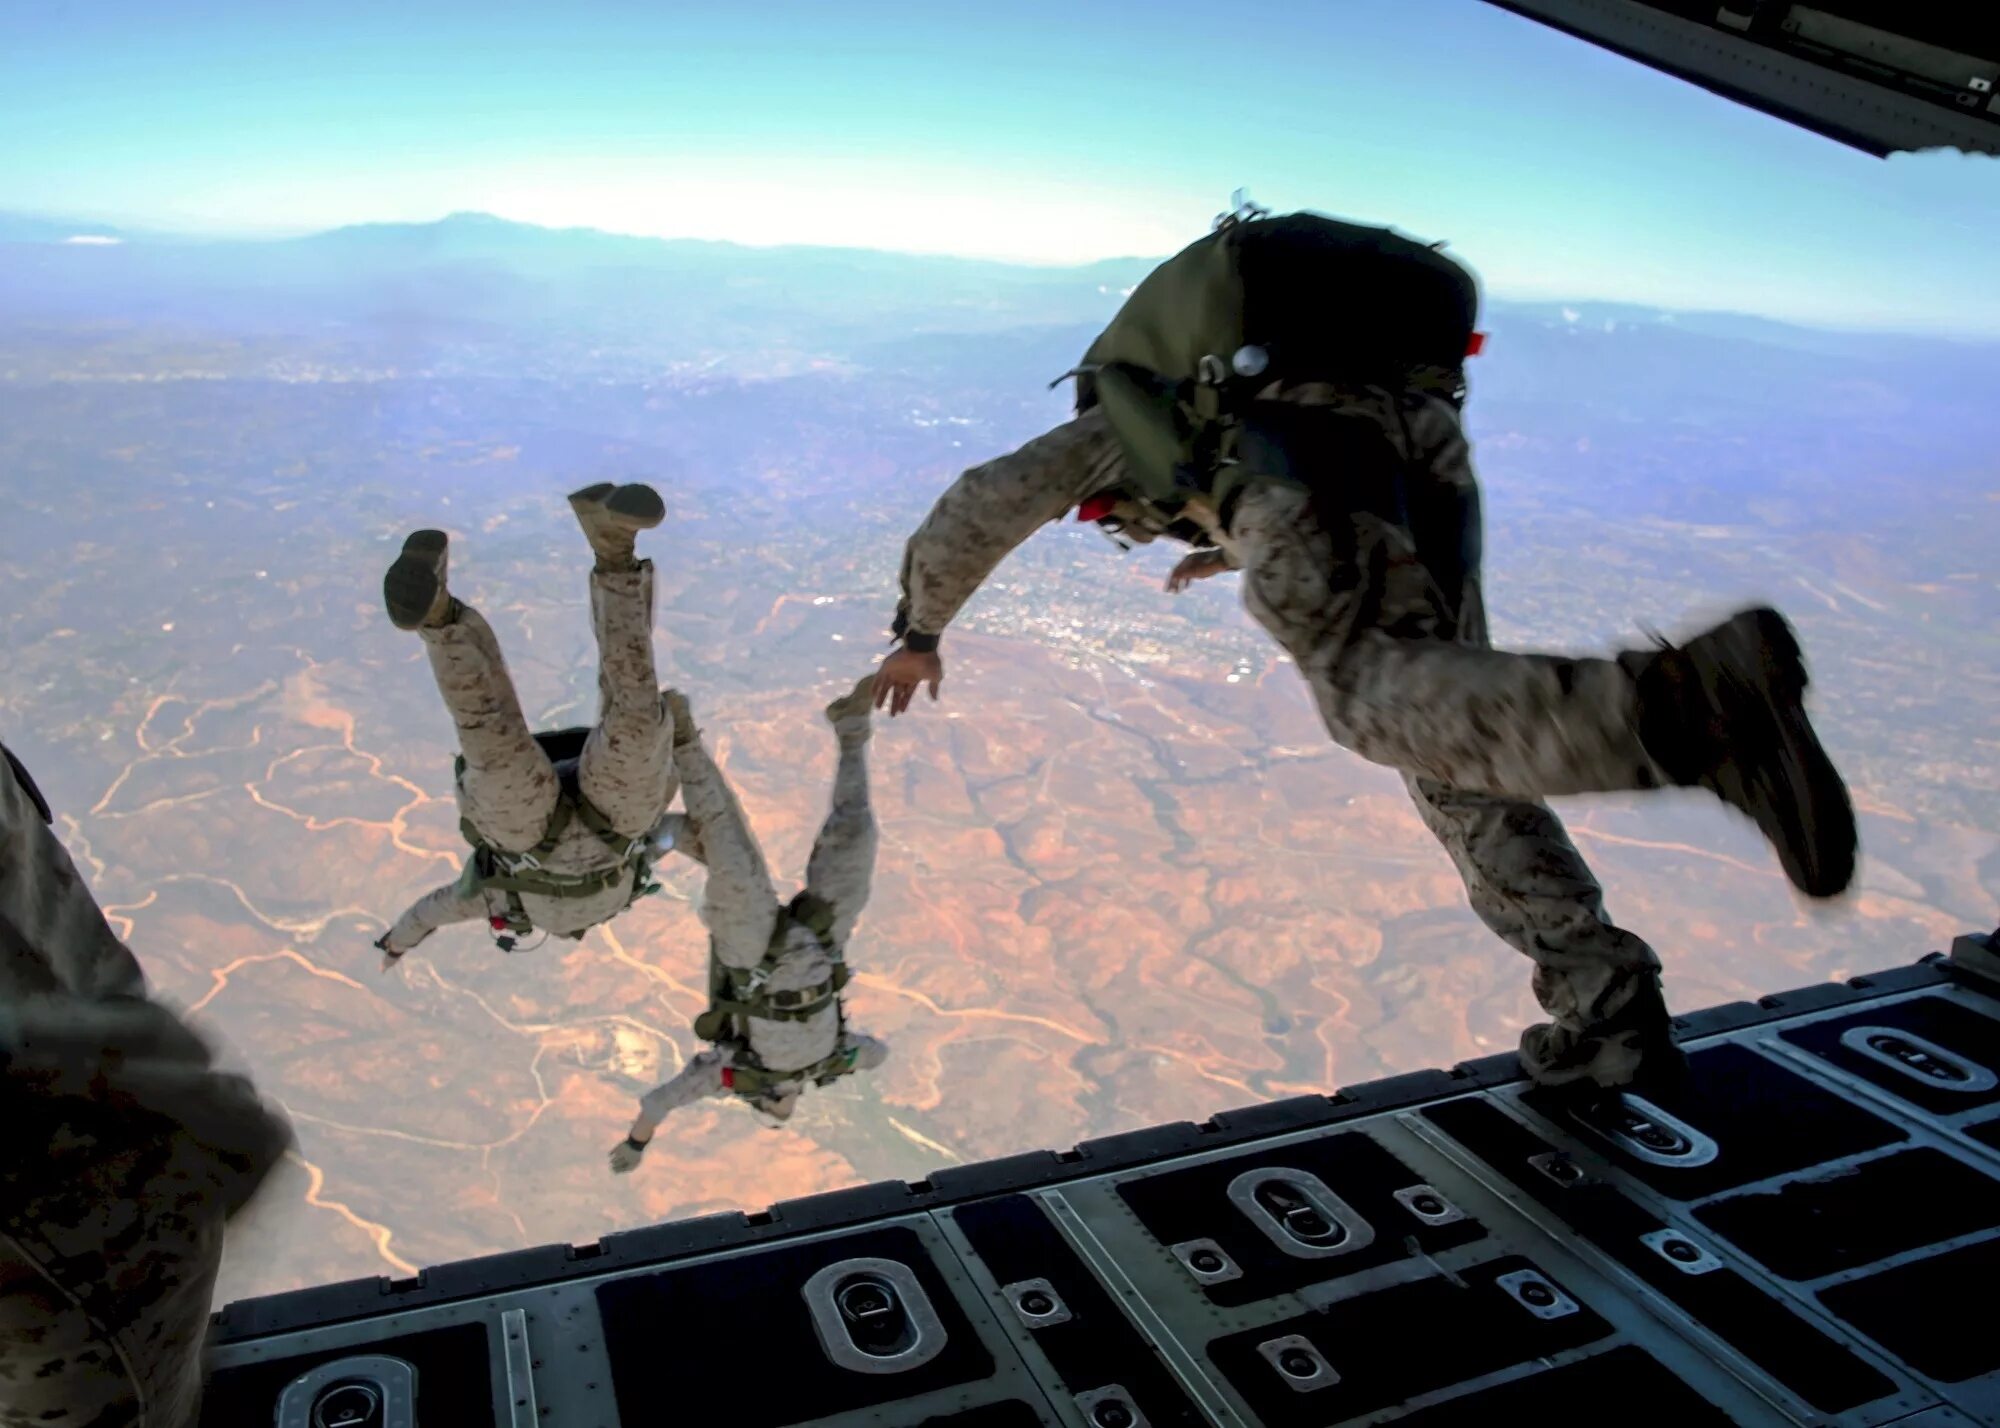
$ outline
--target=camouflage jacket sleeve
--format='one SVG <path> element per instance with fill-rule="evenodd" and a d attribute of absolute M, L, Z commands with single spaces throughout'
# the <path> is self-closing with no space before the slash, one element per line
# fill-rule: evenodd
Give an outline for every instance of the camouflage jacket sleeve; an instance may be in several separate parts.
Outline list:
<path fill-rule="evenodd" d="M 439 886 L 410 906 L 400 917 L 386 936 L 386 949 L 400 954 L 414 948 L 442 926 L 484 918 L 490 914 L 486 896 L 481 892 L 465 893 L 460 881 Z"/>
<path fill-rule="evenodd" d="M 722 1076 L 724 1058 L 715 1051 L 704 1051 L 689 1059 L 682 1071 L 641 1098 L 642 1113 L 645 1119 L 656 1125 L 673 1111 L 706 1097 L 721 1094 L 725 1089 Z"/>
<path fill-rule="evenodd" d="M 1087 497 L 1117 483 L 1123 458 L 1102 411 L 1092 410 L 1027 443 L 1017 451 L 966 471 L 939 499 L 906 546 L 901 576 L 902 592 L 894 629 L 913 650 L 927 650 L 1001 560 L 1040 526 L 1056 519 Z"/>

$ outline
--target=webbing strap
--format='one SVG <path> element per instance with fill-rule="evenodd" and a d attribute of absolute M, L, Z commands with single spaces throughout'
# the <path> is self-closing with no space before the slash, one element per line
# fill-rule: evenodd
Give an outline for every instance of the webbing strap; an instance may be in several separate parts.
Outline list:
<path fill-rule="evenodd" d="M 747 970 L 726 969 L 711 997 L 710 1010 L 768 1020 L 803 1021 L 822 1010 L 849 982 L 849 972 L 844 962 L 836 961 L 828 977 L 820 983 L 801 988 L 769 991 L 762 990 L 765 967 Z M 722 994 L 723 987 L 727 987 L 728 997 Z"/>
<path fill-rule="evenodd" d="M 832 995 L 825 995 L 810 1003 L 791 1008 L 779 1008 L 762 1001 L 739 1001 L 727 999 L 718 999 L 711 1002 L 709 1011 L 723 1016 L 752 1018 L 760 1020 L 786 1022 L 804 1022 L 819 1014 L 836 1000 Z"/>
<path fill-rule="evenodd" d="M 541 869 L 495 874 L 482 879 L 481 887 L 509 893 L 527 893 L 562 900 L 591 896 L 625 881 L 628 871 L 623 865 L 588 873 L 568 874 Z"/>
<path fill-rule="evenodd" d="M 858 1055 L 858 1047 L 842 1046 L 829 1056 L 807 1067 L 792 1071 L 775 1072 L 754 1063 L 739 1063 L 728 1067 L 726 1084 L 737 1093 L 753 1097 L 786 1082 L 810 1080 L 822 1085 L 854 1070 Z"/>

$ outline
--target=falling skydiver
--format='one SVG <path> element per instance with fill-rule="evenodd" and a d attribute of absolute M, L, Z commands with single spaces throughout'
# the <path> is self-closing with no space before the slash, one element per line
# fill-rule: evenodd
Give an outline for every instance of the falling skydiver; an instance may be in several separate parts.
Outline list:
<path fill-rule="evenodd" d="M 825 709 L 839 745 L 832 806 L 811 850 L 804 891 L 781 904 L 758 843 L 732 790 L 704 748 L 682 696 L 669 694 L 675 722 L 675 755 L 686 812 L 679 847 L 708 867 L 702 914 L 710 929 L 710 1008 L 696 1021 L 696 1034 L 715 1045 L 691 1059 L 680 1073 L 644 1096 L 627 1138 L 610 1152 L 611 1168 L 621 1173 L 633 1170 L 665 1115 L 704 1097 L 730 1092 L 776 1120 L 788 1120 L 805 1088 L 879 1066 L 888 1054 L 883 1041 L 848 1030 L 840 992 L 847 979 L 846 948 L 869 896 L 878 834 L 870 803 L 864 747 L 872 735 L 873 675 Z"/>
<path fill-rule="evenodd" d="M 486 919 L 506 946 L 532 928 L 577 939 L 651 890 L 650 859 L 665 846 L 666 811 L 676 789 L 672 750 L 674 723 L 656 679 L 652 641 L 654 563 L 636 558 L 636 534 L 661 523 L 665 507 L 651 486 L 604 483 L 574 493 L 568 498 L 596 558 L 590 581 L 592 617 L 599 653 L 600 714 L 595 728 L 531 734 L 493 630 L 477 611 L 450 595 L 446 582 L 447 538 L 440 530 L 415 531 L 385 576 L 384 597 L 392 623 L 423 638 L 441 696 L 456 723 L 461 752 L 455 780 L 462 830 L 473 849 L 458 880 L 431 891 L 408 909 L 378 942 L 387 966 L 446 923 Z"/>
<path fill-rule="evenodd" d="M 1849 797 L 1802 708 L 1807 674 L 1790 628 L 1774 610 L 1748 610 L 1686 642 L 1595 659 L 1519 654 L 1490 648 L 1480 589 L 1480 500 L 1460 419 L 1464 357 L 1478 350 L 1474 280 L 1433 245 L 1304 213 L 1275 218 L 1245 206 L 1145 279 L 1077 369 L 1078 415 L 1011 454 L 966 471 L 939 499 L 906 545 L 894 652 L 878 670 L 877 702 L 901 714 L 921 685 L 938 698 L 941 633 L 1009 550 L 1070 509 L 1132 539 L 1179 538 L 1199 548 L 1170 578 L 1171 589 L 1226 567 L 1243 571 L 1245 605 L 1297 664 L 1336 743 L 1401 772 L 1423 820 L 1453 856 L 1478 916 L 1536 964 L 1533 991 L 1553 1022 L 1526 1030 L 1519 1050 L 1525 1068 L 1540 1083 L 1617 1086 L 1680 1072 L 1653 949 L 1607 916 L 1598 883 L 1544 799 L 1553 795 L 1700 785 L 1757 821 L 1796 887 L 1821 899 L 1844 891 L 1853 874 L 1857 838 Z"/>

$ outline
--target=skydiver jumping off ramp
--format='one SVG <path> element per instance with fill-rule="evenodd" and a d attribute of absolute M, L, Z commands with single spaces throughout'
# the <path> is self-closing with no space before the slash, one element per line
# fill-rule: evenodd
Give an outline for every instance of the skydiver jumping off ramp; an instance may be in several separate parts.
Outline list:
<path fill-rule="evenodd" d="M 1599 886 L 1544 797 L 1699 785 L 1757 821 L 1796 887 L 1818 899 L 1843 892 L 1855 869 L 1856 831 L 1849 797 L 1802 708 L 1807 677 L 1793 633 L 1774 610 L 1747 610 L 1685 642 L 1598 659 L 1507 653 L 1490 648 L 1480 590 L 1480 498 L 1460 420 L 1463 358 L 1477 351 L 1475 282 L 1437 247 L 1306 213 L 1276 218 L 1244 206 L 1146 278 L 1077 368 L 1078 415 L 1015 452 L 967 471 L 939 499 L 907 544 L 894 629 L 902 644 L 878 670 L 877 701 L 900 715 L 922 684 L 936 700 L 943 673 L 938 637 L 1012 548 L 1069 510 L 1142 542 L 1166 535 L 1200 548 L 1170 577 L 1170 589 L 1229 567 L 1243 571 L 1245 605 L 1296 662 L 1336 743 L 1402 773 L 1423 820 L 1455 859 L 1476 913 L 1500 937 L 1535 961 L 1534 992 L 1553 1022 L 1524 1032 L 1520 1060 L 1537 1082 L 1617 1086 L 1679 1071 L 1653 949 L 1607 917 Z"/>
<path fill-rule="evenodd" d="M 692 1058 L 678 1075 L 644 1096 L 627 1138 L 610 1152 L 610 1167 L 621 1174 L 635 1168 L 663 1117 L 708 1095 L 734 1094 L 775 1120 L 788 1120 L 805 1088 L 879 1066 L 888 1054 L 884 1042 L 848 1030 L 839 993 L 847 978 L 846 947 L 868 899 L 877 845 L 865 758 L 874 692 L 872 674 L 825 710 L 839 746 L 831 809 L 814 842 L 803 892 L 781 904 L 762 853 L 732 789 L 703 746 L 682 695 L 672 694 L 675 754 L 686 812 L 680 847 L 708 867 L 702 914 L 711 932 L 710 1007 L 696 1022 L 696 1033 L 715 1047 Z"/>
<path fill-rule="evenodd" d="M 388 965 L 443 925 L 480 918 L 510 939 L 535 928 L 574 938 L 617 914 L 651 889 L 649 867 L 676 783 L 672 753 L 673 720 L 656 679 L 652 641 L 653 563 L 636 557 L 636 535 L 661 523 L 665 507 L 651 486 L 602 484 L 576 491 L 568 498 L 596 558 L 590 581 L 592 617 L 599 653 L 600 716 L 597 725 L 537 736 L 530 731 L 494 633 L 477 611 L 452 596 L 446 586 L 447 538 L 440 530 L 415 531 L 385 576 L 384 595 L 391 622 L 422 637 L 443 700 L 457 727 L 461 754 L 455 780 L 462 830 L 473 849 L 460 878 L 423 896 L 378 941 Z"/>

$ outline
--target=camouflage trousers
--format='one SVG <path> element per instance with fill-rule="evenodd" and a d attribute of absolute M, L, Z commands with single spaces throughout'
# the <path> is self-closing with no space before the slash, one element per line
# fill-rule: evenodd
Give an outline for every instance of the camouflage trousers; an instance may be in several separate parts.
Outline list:
<path fill-rule="evenodd" d="M 732 789 L 698 739 L 681 744 L 676 750 L 689 837 L 688 850 L 705 862 L 708 876 L 701 912 L 711 934 L 713 955 L 729 968 L 750 969 L 762 964 L 782 921 L 785 925 L 783 950 L 765 985 L 772 991 L 792 991 L 820 985 L 832 972 L 830 953 L 810 930 L 791 922 L 774 886 L 763 853 Z M 808 863 L 805 891 L 833 906 L 832 945 L 843 950 L 869 897 L 878 841 L 866 770 L 867 715 L 836 724 L 839 747 L 831 809 L 817 835 Z M 781 1072 L 811 1066 L 832 1054 L 839 1042 L 840 1018 L 831 1006 L 803 1021 L 748 1020 L 749 1045 L 765 1069 Z"/>
<path fill-rule="evenodd" d="M 1455 860 L 1476 914 L 1503 940 L 1535 961 L 1534 992 L 1555 1025 L 1529 1029 L 1521 1058 L 1538 1080 L 1629 1081 L 1639 1058 L 1629 1041 L 1593 1035 L 1654 984 L 1660 962 L 1645 941 L 1611 923 L 1594 877 L 1544 796 L 1656 787 L 1668 781 L 1638 742 L 1635 680 L 1617 661 L 1509 653 L 1490 649 L 1480 591 L 1478 489 L 1456 409 L 1441 398 L 1369 388 L 1304 386 L 1279 393 L 1287 400 L 1340 408 L 1378 423 L 1403 468 L 1401 499 L 1394 510 L 1330 512 L 1297 486 L 1263 485 L 1246 489 L 1229 524 L 1230 553 L 1243 570 L 1245 606 L 1298 664 L 1334 740 L 1360 756 L 1400 771 L 1423 820 Z"/>
<path fill-rule="evenodd" d="M 51 1424 L 91 1428 L 132 1428 L 144 1421 L 130 1375 L 111 1342 L 75 1303 L 53 1287 L 34 1263 L 0 1239 L 0 1369 L 0 1428 L 45 1428 Z M 199 1379 L 189 1382 L 185 1403 L 193 1403 Z"/>
<path fill-rule="evenodd" d="M 450 623 L 420 630 L 441 696 L 454 721 L 465 766 L 457 788 L 460 811 L 489 844 L 512 853 L 530 850 L 542 841 L 562 791 L 559 775 L 529 727 L 494 632 L 477 610 L 461 604 Z M 593 571 L 590 584 L 593 625 L 599 652 L 600 713 L 577 762 L 580 792 L 622 836 L 640 838 L 658 826 L 677 787 L 672 752 L 673 724 L 658 686 L 652 645 L 653 565 L 643 560 L 634 571 Z M 388 933 L 388 945 L 399 953 L 413 948 L 441 926 L 506 911 L 505 897 L 488 891 L 468 893 L 454 882 L 434 889 L 405 910 Z M 521 893 L 522 906 L 535 927 L 554 934 L 577 934 L 614 916 L 631 903 L 634 890 L 628 880 L 575 899 Z M 562 873 L 589 873 L 616 865 L 619 856 L 578 818 L 570 820 L 553 848 L 538 857 L 543 867 Z"/>
<path fill-rule="evenodd" d="M 592 621 L 599 652 L 600 717 L 579 758 L 580 791 L 620 833 L 639 837 L 655 825 L 673 793 L 672 729 L 660 696 L 652 646 L 653 564 L 643 560 L 635 571 L 593 571 L 590 580 Z M 439 691 L 456 725 L 465 767 L 460 789 L 461 811 L 495 847 L 522 852 L 541 841 L 561 790 L 556 771 L 533 737 L 493 630 L 475 609 L 462 605 L 452 622 L 421 629 Z"/>

